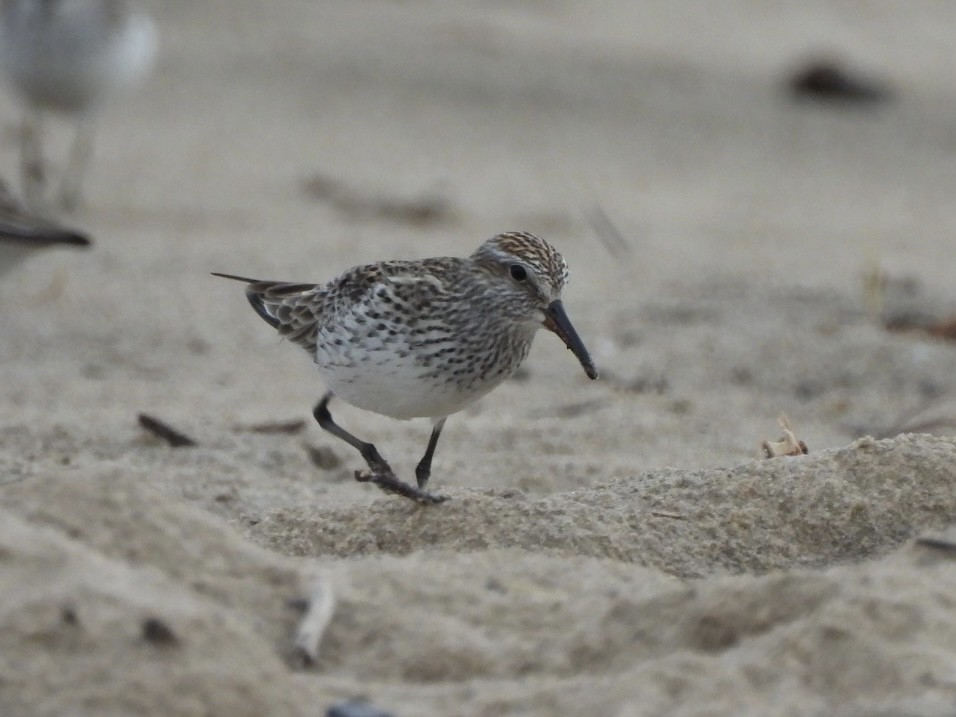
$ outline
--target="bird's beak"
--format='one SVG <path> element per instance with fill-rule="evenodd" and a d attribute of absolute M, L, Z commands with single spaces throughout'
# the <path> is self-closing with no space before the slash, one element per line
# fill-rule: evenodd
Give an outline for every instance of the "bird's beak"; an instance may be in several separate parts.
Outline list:
<path fill-rule="evenodd" d="M 588 352 L 567 316 L 560 300 L 555 300 L 546 309 L 543 324 L 547 329 L 557 334 L 578 359 L 588 377 L 594 379 L 598 378 L 598 373 Z"/>

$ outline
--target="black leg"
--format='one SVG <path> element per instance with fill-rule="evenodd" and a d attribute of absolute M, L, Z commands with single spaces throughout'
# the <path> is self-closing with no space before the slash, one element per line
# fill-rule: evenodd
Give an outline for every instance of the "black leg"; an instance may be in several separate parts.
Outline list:
<path fill-rule="evenodd" d="M 435 423 L 424 455 L 416 468 L 416 475 L 418 487 L 424 489 L 429 479 L 431 471 L 431 464 L 435 449 L 446 418 L 442 418 Z"/>
<path fill-rule="evenodd" d="M 335 423 L 328 409 L 328 404 L 334 394 L 330 392 L 325 394 L 313 410 L 313 414 L 322 429 L 343 440 L 361 452 L 370 470 L 369 473 L 356 472 L 355 478 L 361 482 L 372 482 L 385 492 L 400 495 L 421 503 L 431 504 L 443 502 L 447 497 L 434 495 L 399 480 L 394 474 L 391 468 L 378 452 L 374 445 L 363 441 L 339 426 Z M 433 431 L 433 438 L 430 442 L 427 454 L 430 464 L 430 455 L 434 450 L 434 442 L 438 440 Z"/>
<path fill-rule="evenodd" d="M 358 450 L 366 461 L 372 473 L 393 475 L 393 471 L 377 450 L 373 444 L 362 441 L 336 424 L 332 418 L 327 406 L 333 395 L 331 392 L 325 394 L 314 409 L 313 414 L 322 429 L 345 441 Z"/>

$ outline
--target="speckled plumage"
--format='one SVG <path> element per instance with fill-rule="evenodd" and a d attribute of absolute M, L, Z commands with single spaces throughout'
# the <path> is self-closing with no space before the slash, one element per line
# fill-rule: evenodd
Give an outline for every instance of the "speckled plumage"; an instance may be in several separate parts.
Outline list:
<path fill-rule="evenodd" d="M 590 378 L 597 374 L 584 347 L 564 313 L 559 297 L 569 277 L 566 261 L 549 243 L 531 234 L 518 232 L 499 235 L 481 245 L 469 258 L 447 257 L 408 261 L 387 261 L 355 267 L 324 285 L 299 284 L 239 279 L 249 282 L 246 294 L 259 315 L 285 336 L 311 353 L 330 392 L 357 407 L 401 419 L 426 416 L 436 420 L 437 431 L 445 417 L 462 409 L 510 377 L 527 356 L 537 329 L 544 326 L 558 334 L 577 356 Z"/>

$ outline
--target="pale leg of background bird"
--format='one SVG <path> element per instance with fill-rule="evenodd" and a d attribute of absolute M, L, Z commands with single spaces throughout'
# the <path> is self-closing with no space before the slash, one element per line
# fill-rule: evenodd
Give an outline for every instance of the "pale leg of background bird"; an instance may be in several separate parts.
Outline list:
<path fill-rule="evenodd" d="M 21 129 L 21 177 L 23 196 L 27 206 L 36 211 L 43 209 L 44 188 L 46 183 L 46 169 L 43 158 L 42 139 L 42 114 L 40 110 L 30 106 L 25 112 Z"/>
<path fill-rule="evenodd" d="M 57 207 L 67 211 L 74 211 L 81 201 L 82 180 L 93 152 L 95 129 L 94 118 L 89 113 L 79 116 L 76 132 L 64 170 L 57 200 Z"/>

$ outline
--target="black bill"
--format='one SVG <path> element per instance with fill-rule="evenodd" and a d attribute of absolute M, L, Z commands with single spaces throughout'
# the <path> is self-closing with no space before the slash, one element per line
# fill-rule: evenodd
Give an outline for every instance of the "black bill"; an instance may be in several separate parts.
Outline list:
<path fill-rule="evenodd" d="M 545 312 L 544 326 L 559 336 L 566 345 L 578 359 L 588 377 L 595 380 L 599 375 L 590 356 L 567 316 L 560 300 L 555 300 L 548 307 Z"/>

